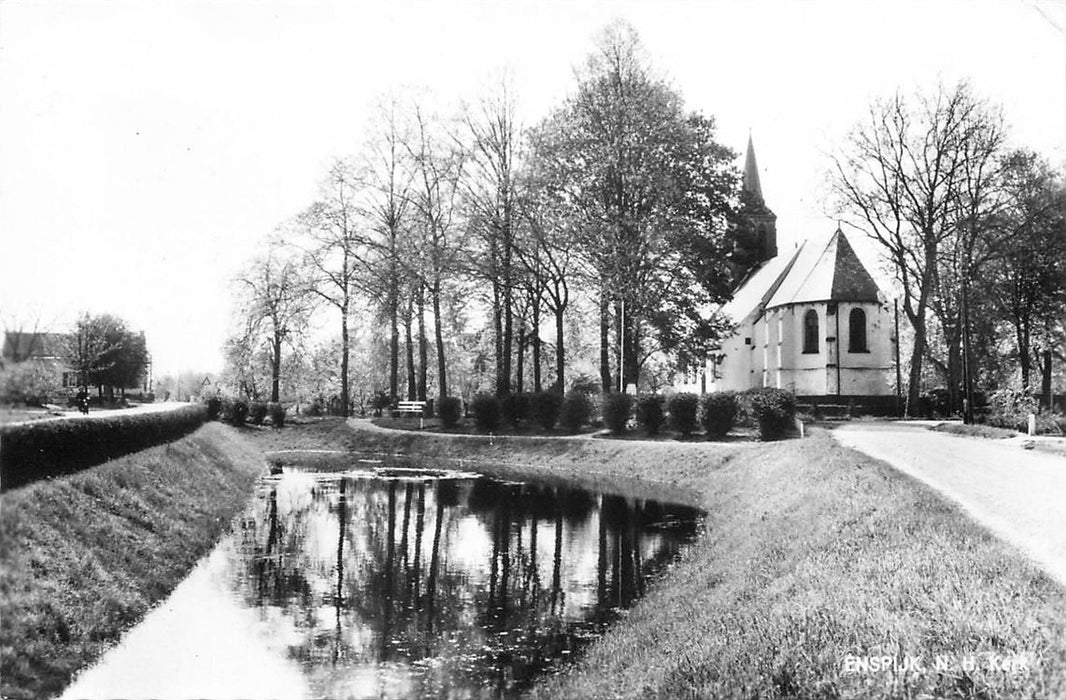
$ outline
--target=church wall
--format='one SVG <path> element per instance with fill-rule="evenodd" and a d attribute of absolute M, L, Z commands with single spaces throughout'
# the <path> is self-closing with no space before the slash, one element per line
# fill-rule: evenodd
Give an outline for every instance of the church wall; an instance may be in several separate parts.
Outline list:
<path fill-rule="evenodd" d="M 893 319 L 891 310 L 886 306 L 874 303 L 840 303 L 842 347 L 841 380 L 841 393 L 859 395 L 887 395 L 891 393 L 895 367 L 895 351 L 893 339 Z M 852 308 L 862 308 L 866 314 L 867 326 L 867 341 L 869 353 L 853 353 L 848 346 L 848 334 L 847 321 Z"/>

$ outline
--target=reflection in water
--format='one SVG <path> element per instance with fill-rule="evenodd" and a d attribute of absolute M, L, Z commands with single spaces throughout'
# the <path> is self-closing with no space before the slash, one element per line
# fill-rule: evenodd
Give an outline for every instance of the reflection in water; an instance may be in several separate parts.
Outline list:
<path fill-rule="evenodd" d="M 486 478 L 433 478 L 411 474 L 391 478 L 288 472 L 263 481 L 259 498 L 242 522 L 236 538 L 235 584 L 242 598 L 291 638 L 289 655 L 304 669 L 312 694 L 323 697 L 412 696 L 491 697 L 527 687 L 536 674 L 577 651 L 644 592 L 645 581 L 695 536 L 699 513 L 691 508 L 531 484 L 506 483 Z"/>

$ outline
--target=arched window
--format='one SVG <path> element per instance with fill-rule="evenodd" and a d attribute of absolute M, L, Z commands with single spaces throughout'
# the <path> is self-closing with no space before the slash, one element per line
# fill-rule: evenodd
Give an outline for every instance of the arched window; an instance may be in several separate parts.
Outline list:
<path fill-rule="evenodd" d="M 863 309 L 859 308 L 854 308 L 850 311 L 849 318 L 849 352 L 854 353 L 865 353 L 869 352 L 867 344 L 866 321 L 866 315 Z"/>
<path fill-rule="evenodd" d="M 803 354 L 817 354 L 819 351 L 819 323 L 817 311 L 813 309 L 809 309 L 804 315 L 803 348 Z"/>

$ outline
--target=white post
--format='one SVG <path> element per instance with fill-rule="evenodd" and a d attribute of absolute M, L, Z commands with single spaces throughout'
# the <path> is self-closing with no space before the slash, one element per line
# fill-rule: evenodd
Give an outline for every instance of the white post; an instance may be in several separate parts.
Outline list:
<path fill-rule="evenodd" d="M 1033 437 L 1036 433 L 1036 416 L 1032 413 L 1028 413 L 1028 435 Z"/>

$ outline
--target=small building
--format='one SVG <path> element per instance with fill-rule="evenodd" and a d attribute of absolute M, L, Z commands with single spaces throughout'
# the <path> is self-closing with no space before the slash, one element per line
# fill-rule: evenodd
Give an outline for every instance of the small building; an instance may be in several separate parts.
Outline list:
<path fill-rule="evenodd" d="M 842 399 L 868 399 L 872 397 L 894 397 L 895 343 L 892 308 L 839 226 L 824 244 L 807 241 L 784 256 L 777 253 L 776 218 L 763 199 L 753 147 L 749 139 L 745 165 L 743 202 L 748 226 L 737 239 L 734 258 L 742 270 L 742 278 L 731 299 L 719 309 L 736 325 L 734 333 L 722 341 L 720 348 L 699 367 L 689 369 L 675 388 L 681 391 L 701 392 L 771 387 L 787 389 L 810 402 L 837 403 Z"/>

